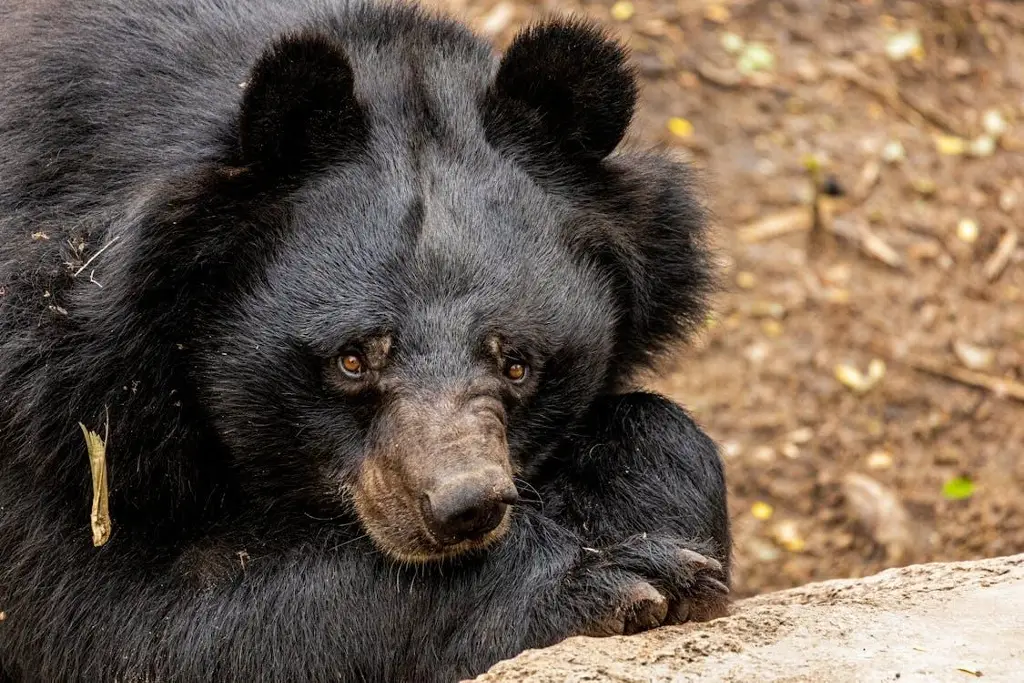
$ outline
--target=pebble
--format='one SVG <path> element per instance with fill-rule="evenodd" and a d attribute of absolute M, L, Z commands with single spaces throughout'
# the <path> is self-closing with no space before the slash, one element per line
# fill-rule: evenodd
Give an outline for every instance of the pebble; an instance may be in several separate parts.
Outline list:
<path fill-rule="evenodd" d="M 893 463 L 893 459 L 891 454 L 883 450 L 873 452 L 868 455 L 866 463 L 868 468 L 872 470 L 885 470 L 891 468 Z"/>
<path fill-rule="evenodd" d="M 958 222 L 957 229 L 957 237 L 965 243 L 972 244 L 976 242 L 980 232 L 978 224 L 975 220 L 968 218 L 963 218 Z"/>

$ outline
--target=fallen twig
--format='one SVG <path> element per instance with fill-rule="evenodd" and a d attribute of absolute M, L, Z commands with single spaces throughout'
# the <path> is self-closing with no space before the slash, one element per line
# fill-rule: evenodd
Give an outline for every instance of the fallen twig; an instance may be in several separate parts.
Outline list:
<path fill-rule="evenodd" d="M 831 206 L 824 206 L 822 187 L 822 170 L 817 159 L 811 157 L 805 160 L 805 165 L 812 187 L 811 216 L 810 231 L 807 242 L 807 251 L 810 256 L 822 255 L 825 251 L 831 251 L 834 245 L 831 228 L 832 219 Z"/>
<path fill-rule="evenodd" d="M 905 358 L 904 362 L 918 371 L 937 376 L 969 386 L 988 390 L 998 397 L 1006 397 L 1024 402 L 1024 383 L 1019 382 L 953 366 L 948 366 L 938 361 L 921 358 Z"/>
<path fill-rule="evenodd" d="M 738 230 L 738 236 L 741 242 L 748 243 L 754 243 L 804 231 L 810 229 L 813 221 L 813 214 L 810 206 L 798 206 L 758 219 L 747 224 Z"/>
<path fill-rule="evenodd" d="M 833 222 L 831 229 L 833 233 L 845 238 L 858 245 L 865 254 L 895 269 L 903 269 L 905 264 L 902 256 L 892 247 L 870 229 L 865 222 L 857 220 L 846 220 L 840 219 Z"/>
<path fill-rule="evenodd" d="M 912 123 L 915 115 L 953 135 L 967 137 L 961 133 L 960 125 L 943 112 L 900 90 L 898 86 L 880 81 L 865 73 L 852 63 L 843 61 L 831 61 L 825 64 L 826 71 L 832 75 L 846 80 L 884 101 L 887 105 Z"/>
<path fill-rule="evenodd" d="M 857 245 L 866 255 L 879 261 L 892 268 L 901 269 L 905 267 L 904 259 L 898 252 L 861 221 L 845 220 L 832 218 L 839 208 L 848 209 L 850 204 L 841 200 L 834 200 L 822 197 L 817 203 L 817 210 L 811 205 L 795 207 L 770 215 L 747 224 L 738 230 L 739 241 L 746 243 L 754 243 L 811 230 L 817 220 L 822 231 L 839 236 Z"/>
<path fill-rule="evenodd" d="M 1002 274 L 1018 244 L 1018 232 L 1013 228 L 1009 228 L 1004 234 L 992 255 L 985 264 L 983 268 L 983 273 L 988 281 L 995 281 Z"/>

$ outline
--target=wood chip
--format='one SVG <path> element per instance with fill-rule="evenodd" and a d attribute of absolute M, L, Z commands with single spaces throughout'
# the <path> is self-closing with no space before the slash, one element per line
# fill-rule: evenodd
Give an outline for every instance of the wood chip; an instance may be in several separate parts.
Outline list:
<path fill-rule="evenodd" d="M 1018 245 L 1019 241 L 1018 232 L 1013 228 L 1009 228 L 1004 234 L 992 255 L 984 265 L 983 272 L 986 279 L 991 282 L 997 280 L 1005 269 Z"/>
<path fill-rule="evenodd" d="M 740 241 L 746 243 L 753 243 L 810 230 L 813 219 L 812 211 L 810 206 L 798 206 L 751 222 L 740 228 L 738 234 Z"/>

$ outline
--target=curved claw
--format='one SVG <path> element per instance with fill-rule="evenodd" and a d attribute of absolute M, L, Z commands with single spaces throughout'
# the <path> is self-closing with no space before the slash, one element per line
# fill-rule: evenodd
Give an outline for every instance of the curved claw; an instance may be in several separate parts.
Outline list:
<path fill-rule="evenodd" d="M 731 591 L 728 585 L 716 579 L 710 578 L 706 578 L 702 580 L 702 584 L 711 588 L 713 592 L 723 595 L 728 595 Z"/>
<path fill-rule="evenodd" d="M 649 583 L 643 582 L 632 588 L 625 614 L 623 633 L 629 635 L 655 628 L 663 624 L 667 616 L 669 607 L 666 598 Z"/>
<path fill-rule="evenodd" d="M 679 556 L 684 563 L 691 565 L 695 565 L 701 568 L 717 573 L 722 572 L 722 565 L 718 560 L 689 549 L 684 549 L 679 550 Z"/>

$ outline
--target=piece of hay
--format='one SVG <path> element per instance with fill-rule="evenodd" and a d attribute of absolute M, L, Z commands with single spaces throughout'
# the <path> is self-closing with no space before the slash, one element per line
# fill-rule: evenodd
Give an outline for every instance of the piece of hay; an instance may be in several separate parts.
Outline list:
<path fill-rule="evenodd" d="M 99 547 L 106 543 L 110 536 L 112 525 L 109 510 L 108 489 L 106 459 L 106 444 L 109 433 L 109 420 L 108 418 L 104 437 L 100 437 L 97 433 L 90 431 L 84 424 L 80 423 L 87 447 L 92 477 L 93 491 L 93 501 L 90 519 L 94 546 Z"/>

